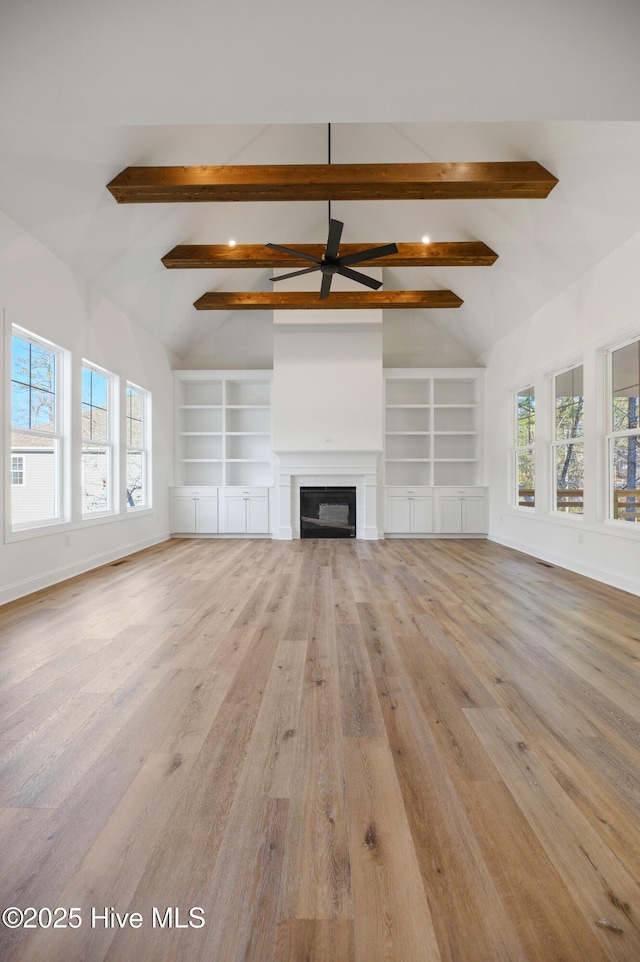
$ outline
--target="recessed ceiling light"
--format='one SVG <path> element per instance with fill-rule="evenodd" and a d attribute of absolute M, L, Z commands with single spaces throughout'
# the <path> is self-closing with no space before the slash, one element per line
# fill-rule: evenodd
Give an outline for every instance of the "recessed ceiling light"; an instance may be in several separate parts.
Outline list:
<path fill-rule="evenodd" d="M 430 238 L 428 235 L 424 235 L 422 238 L 422 243 L 427 244 L 431 243 L 430 242 Z"/>
<path fill-rule="evenodd" d="M 228 246 L 233 247 L 237 246 L 236 245 L 236 241 L 232 239 L 228 241 Z"/>

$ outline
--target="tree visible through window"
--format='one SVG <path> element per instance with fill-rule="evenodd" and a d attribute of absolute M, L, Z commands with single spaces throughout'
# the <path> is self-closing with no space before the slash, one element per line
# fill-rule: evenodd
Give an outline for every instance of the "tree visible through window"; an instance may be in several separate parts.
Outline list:
<path fill-rule="evenodd" d="M 535 391 L 533 387 L 528 387 L 517 393 L 516 400 L 516 439 L 515 446 L 516 502 L 519 506 L 528 507 L 535 507 Z"/>
<path fill-rule="evenodd" d="M 11 522 L 14 529 L 50 523 L 59 519 L 61 514 L 61 444 L 59 400 L 59 387 L 62 350 L 14 327 L 11 352 L 11 435 L 12 477 Z M 14 481 L 14 464 L 22 463 L 22 481 Z M 29 473 L 29 485 L 23 484 L 25 471 Z"/>
<path fill-rule="evenodd" d="M 554 379 L 554 403 L 555 437 L 552 445 L 555 478 L 554 489 L 554 510 L 583 515 L 584 493 L 584 454 L 583 431 L 584 413 L 583 368 L 581 365 L 557 375 Z"/>
<path fill-rule="evenodd" d="M 611 353 L 611 380 L 609 453 L 611 470 L 611 511 L 613 519 L 640 523 L 640 427 L 639 420 L 640 398 L 640 339 Z"/>

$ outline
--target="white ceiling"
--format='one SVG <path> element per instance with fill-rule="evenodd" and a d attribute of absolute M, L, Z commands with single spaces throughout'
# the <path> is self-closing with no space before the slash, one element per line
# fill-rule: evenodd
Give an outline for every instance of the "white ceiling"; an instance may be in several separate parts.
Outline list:
<path fill-rule="evenodd" d="M 246 317 L 193 310 L 192 302 L 206 290 L 269 290 L 268 271 L 166 271 L 159 259 L 177 243 L 302 243 L 326 239 L 326 204 L 205 204 L 118 206 L 104 187 L 126 165 L 282 163 L 315 163 L 327 160 L 327 122 L 331 121 L 333 163 L 536 159 L 561 181 L 546 200 L 335 203 L 331 213 L 345 222 L 344 242 L 418 241 L 426 232 L 433 240 L 483 240 L 500 255 L 492 268 L 387 269 L 383 277 L 387 288 L 450 287 L 466 301 L 458 311 L 415 312 L 401 324 L 437 326 L 477 358 L 497 340 L 640 229 L 640 195 L 637 172 L 640 155 L 640 4 L 635 0 L 577 0 L 525 2 L 521 0 L 448 0 L 446 6 L 425 0 L 324 2 L 320 7 L 301 0 L 224 4 L 201 0 L 110 0 L 109 4 L 77 0 L 6 0 L 0 6 L 0 208 L 180 356 L 198 359 L 216 331 L 242 332 Z M 252 315 L 252 332 L 271 328 L 270 314 Z"/>

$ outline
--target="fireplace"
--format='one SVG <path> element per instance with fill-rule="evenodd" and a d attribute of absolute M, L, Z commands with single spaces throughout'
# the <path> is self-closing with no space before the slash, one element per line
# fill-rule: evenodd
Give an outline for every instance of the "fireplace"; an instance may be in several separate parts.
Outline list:
<path fill-rule="evenodd" d="M 300 521 L 300 493 L 303 487 L 327 489 L 338 488 L 342 493 L 345 488 L 355 488 L 356 499 L 355 539 L 377 540 L 379 536 L 377 519 L 378 505 L 378 463 L 380 451 L 276 451 L 276 482 L 274 496 L 275 519 L 274 536 L 281 540 L 301 538 Z"/>
<path fill-rule="evenodd" d="M 300 538 L 356 538 L 356 487 L 305 486 L 300 488 Z"/>

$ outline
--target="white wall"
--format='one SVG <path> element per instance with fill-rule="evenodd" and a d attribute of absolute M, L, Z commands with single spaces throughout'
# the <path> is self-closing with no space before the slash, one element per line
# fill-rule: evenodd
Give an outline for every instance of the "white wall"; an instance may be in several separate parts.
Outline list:
<path fill-rule="evenodd" d="M 169 537 L 168 490 L 171 472 L 172 440 L 172 381 L 167 353 L 161 344 L 129 319 L 82 278 L 72 272 L 39 243 L 0 212 L 0 308 L 7 324 L 14 320 L 28 330 L 73 352 L 75 361 L 84 358 L 152 392 L 153 403 L 153 510 L 130 516 L 124 514 L 100 523 L 73 522 L 46 533 L 30 533 L 30 537 L 0 544 L 0 604 Z M 0 353 L 3 387 L 0 397 L 0 415 L 4 418 L 5 338 L 1 338 Z M 8 465 L 5 460 L 0 479 L 0 503 L 5 506 Z"/>
<path fill-rule="evenodd" d="M 273 447 L 275 451 L 312 451 L 327 450 L 367 451 L 382 450 L 383 396 L 382 340 L 381 311 L 368 312 L 380 316 L 378 324 L 368 325 L 362 315 L 369 313 L 361 310 L 358 322 L 352 326 L 347 323 L 328 325 L 321 330 L 312 323 L 305 329 L 296 325 L 293 318 L 274 331 L 274 361 L 272 391 Z"/>
<path fill-rule="evenodd" d="M 603 439 L 605 413 L 602 405 L 605 349 L 628 337 L 640 335 L 640 293 L 637 282 L 640 247 L 640 232 L 495 346 L 486 357 L 486 406 L 488 483 L 490 490 L 490 539 L 640 595 L 640 526 L 606 520 L 607 500 L 606 476 L 607 456 Z M 536 510 L 513 508 L 513 474 L 511 465 L 512 423 L 512 392 L 533 383 L 536 389 L 537 435 L 540 440 L 551 435 L 549 375 L 575 363 L 583 363 L 585 380 L 585 509 L 583 519 L 554 516 L 549 510 L 552 490 L 551 469 L 543 445 L 538 448 Z"/>

